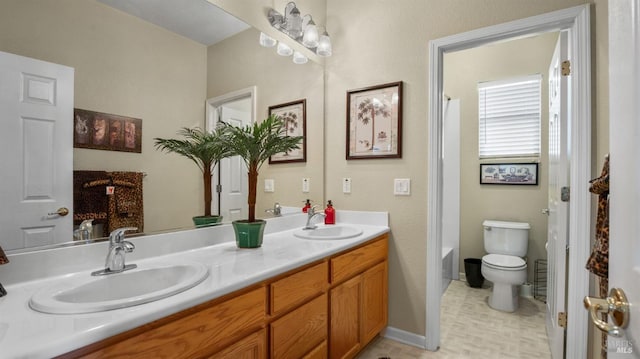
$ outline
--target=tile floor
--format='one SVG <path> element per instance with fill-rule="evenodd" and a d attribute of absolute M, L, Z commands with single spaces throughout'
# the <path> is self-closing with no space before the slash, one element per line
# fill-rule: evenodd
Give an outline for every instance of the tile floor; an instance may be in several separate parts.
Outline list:
<path fill-rule="evenodd" d="M 480 289 L 472 288 L 462 281 L 452 281 L 443 297 L 441 311 L 441 345 L 439 350 L 435 352 L 427 351 L 380 337 L 374 340 L 357 358 L 362 359 L 375 359 L 387 357 L 393 359 L 462 359 L 466 358 L 519 359 L 542 359 L 551 358 L 545 328 L 545 303 L 531 298 L 520 298 L 519 309 L 513 313 L 505 313 L 491 309 L 487 304 L 490 288 L 486 286 Z"/>

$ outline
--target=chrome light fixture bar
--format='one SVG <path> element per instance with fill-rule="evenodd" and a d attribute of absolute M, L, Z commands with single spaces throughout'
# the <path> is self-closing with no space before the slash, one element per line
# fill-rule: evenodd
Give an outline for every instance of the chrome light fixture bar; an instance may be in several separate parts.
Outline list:
<path fill-rule="evenodd" d="M 311 15 L 309 14 L 302 16 L 294 1 L 287 3 L 285 8 L 284 15 L 272 8 L 268 14 L 268 20 L 272 26 L 315 53 L 319 56 L 326 57 L 331 56 L 332 52 L 331 41 L 326 29 L 321 34 Z M 280 42 L 278 45 L 278 54 L 285 56 L 294 55 L 294 62 L 300 64 L 306 62 L 306 57 L 302 54 L 298 52 L 293 53 L 289 46 Z M 277 41 L 262 32 L 260 38 L 260 44 L 265 47 L 271 47 L 276 45 Z M 286 52 L 283 48 L 290 48 Z"/>

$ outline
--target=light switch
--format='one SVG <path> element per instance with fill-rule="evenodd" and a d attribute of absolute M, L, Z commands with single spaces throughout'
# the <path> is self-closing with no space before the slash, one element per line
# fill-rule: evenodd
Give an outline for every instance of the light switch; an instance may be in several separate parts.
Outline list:
<path fill-rule="evenodd" d="M 275 190 L 275 184 L 273 179 L 265 179 L 264 182 L 264 192 L 274 192 Z"/>
<path fill-rule="evenodd" d="M 351 178 L 343 178 L 342 184 L 343 192 L 344 193 L 351 193 Z"/>
<path fill-rule="evenodd" d="M 302 192 L 304 193 L 308 193 L 310 190 L 310 179 L 308 178 L 302 178 Z"/>
<path fill-rule="evenodd" d="M 394 195 L 402 195 L 406 196 L 410 195 L 410 179 L 406 178 L 407 179 L 394 179 Z"/>

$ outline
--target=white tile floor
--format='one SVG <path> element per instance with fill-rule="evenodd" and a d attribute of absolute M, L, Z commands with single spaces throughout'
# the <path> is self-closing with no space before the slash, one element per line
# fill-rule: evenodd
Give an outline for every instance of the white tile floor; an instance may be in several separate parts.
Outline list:
<path fill-rule="evenodd" d="M 543 359 L 551 358 L 545 328 L 545 303 L 531 298 L 520 298 L 519 309 L 513 313 L 505 313 L 491 309 L 487 303 L 491 288 L 470 288 L 465 281 L 453 281 L 448 288 L 443 297 L 441 311 L 441 342 L 440 351 L 430 352 L 380 337 L 370 344 L 357 358 L 362 359 L 375 359 L 386 357 L 393 359 L 436 358 L 441 359 L 488 358 L 497 359 L 506 358 L 510 359 L 519 358 Z"/>

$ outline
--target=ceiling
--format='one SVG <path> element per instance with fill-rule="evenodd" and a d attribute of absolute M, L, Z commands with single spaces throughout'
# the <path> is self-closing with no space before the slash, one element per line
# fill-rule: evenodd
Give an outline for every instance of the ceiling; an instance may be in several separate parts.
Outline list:
<path fill-rule="evenodd" d="M 97 0 L 106 5 L 120 10 L 207 46 L 214 44 L 249 28 L 250 26 L 205 0 Z"/>

